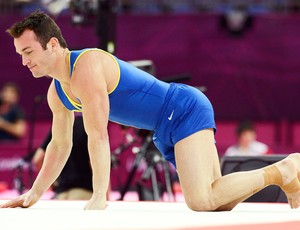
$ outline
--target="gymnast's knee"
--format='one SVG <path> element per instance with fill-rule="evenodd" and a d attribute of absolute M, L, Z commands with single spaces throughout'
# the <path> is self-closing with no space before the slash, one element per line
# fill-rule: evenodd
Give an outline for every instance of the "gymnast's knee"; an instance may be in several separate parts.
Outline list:
<path fill-rule="evenodd" d="M 213 211 L 217 210 L 218 207 L 216 205 L 213 199 L 209 196 L 205 197 L 192 198 L 186 198 L 186 203 L 189 208 L 194 211 Z"/>
<path fill-rule="evenodd" d="M 231 211 L 236 205 L 235 203 L 234 205 L 230 203 L 225 205 L 219 206 L 215 204 L 216 203 L 208 199 L 204 201 L 186 201 L 187 206 L 193 211 L 201 212 L 202 211 Z"/>

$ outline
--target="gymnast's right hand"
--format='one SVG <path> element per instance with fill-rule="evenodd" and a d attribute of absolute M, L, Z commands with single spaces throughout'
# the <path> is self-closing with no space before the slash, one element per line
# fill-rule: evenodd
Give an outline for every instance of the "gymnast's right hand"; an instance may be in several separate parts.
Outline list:
<path fill-rule="evenodd" d="M 29 190 L 29 191 L 17 197 L 16 198 L 6 202 L 6 203 L 0 205 L 0 208 L 15 208 L 19 207 L 23 208 L 27 208 L 33 205 L 39 200 L 40 196 L 33 192 L 34 191 Z"/>

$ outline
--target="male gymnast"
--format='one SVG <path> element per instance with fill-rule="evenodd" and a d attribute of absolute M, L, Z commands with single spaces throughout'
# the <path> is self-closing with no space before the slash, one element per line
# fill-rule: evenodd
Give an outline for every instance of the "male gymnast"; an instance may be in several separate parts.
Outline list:
<path fill-rule="evenodd" d="M 164 157 L 176 167 L 186 203 L 191 210 L 198 211 L 212 211 L 231 210 L 238 204 L 250 196 L 267 186 L 274 185 L 280 186 L 287 196 L 291 208 L 297 208 L 300 204 L 300 183 L 298 177 L 300 170 L 300 153 L 291 154 L 284 159 L 270 166 L 252 171 L 233 173 L 225 176 L 221 175 L 219 162 L 214 135 L 216 129 L 213 108 L 205 95 L 193 87 L 175 83 L 165 83 L 100 49 L 69 50 L 59 28 L 48 15 L 40 11 L 36 11 L 22 20 L 14 24 L 7 31 L 13 38 L 16 51 L 22 58 L 22 64 L 30 70 L 35 78 L 46 76 L 53 78 L 48 90 L 47 99 L 53 114 L 52 133 L 52 138 L 46 150 L 44 163 L 32 187 L 25 193 L 1 205 L 2 208 L 13 207 L 29 207 L 35 204 L 59 175 L 71 152 L 72 140 L 72 128 L 74 120 L 74 111 L 82 112 L 86 132 L 88 136 L 88 147 L 93 173 L 93 195 L 84 208 L 88 210 L 106 209 L 106 193 L 108 188 L 110 171 L 110 148 L 107 127 L 109 120 L 125 125 L 154 131 L 153 141 Z"/>

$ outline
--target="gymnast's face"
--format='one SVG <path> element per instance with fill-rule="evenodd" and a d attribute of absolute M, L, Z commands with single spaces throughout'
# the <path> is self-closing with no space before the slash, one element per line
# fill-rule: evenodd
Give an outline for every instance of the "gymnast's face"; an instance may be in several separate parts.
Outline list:
<path fill-rule="evenodd" d="M 49 45 L 47 43 L 47 48 L 45 51 L 42 47 L 39 41 L 38 41 L 34 32 L 30 30 L 25 30 L 22 35 L 18 38 L 14 38 L 14 43 L 16 50 L 17 53 L 21 55 L 23 65 L 28 67 L 28 68 L 32 73 L 35 78 L 37 78 L 45 76 L 50 74 L 51 66 L 51 50 L 47 49 Z"/>

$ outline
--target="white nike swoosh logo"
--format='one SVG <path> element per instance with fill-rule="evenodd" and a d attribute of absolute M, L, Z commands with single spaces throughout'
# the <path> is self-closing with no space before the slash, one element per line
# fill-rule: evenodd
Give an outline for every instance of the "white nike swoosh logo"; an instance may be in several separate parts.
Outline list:
<path fill-rule="evenodd" d="M 171 114 L 168 118 L 168 120 L 172 120 L 173 115 L 174 113 L 174 109 Z"/>

